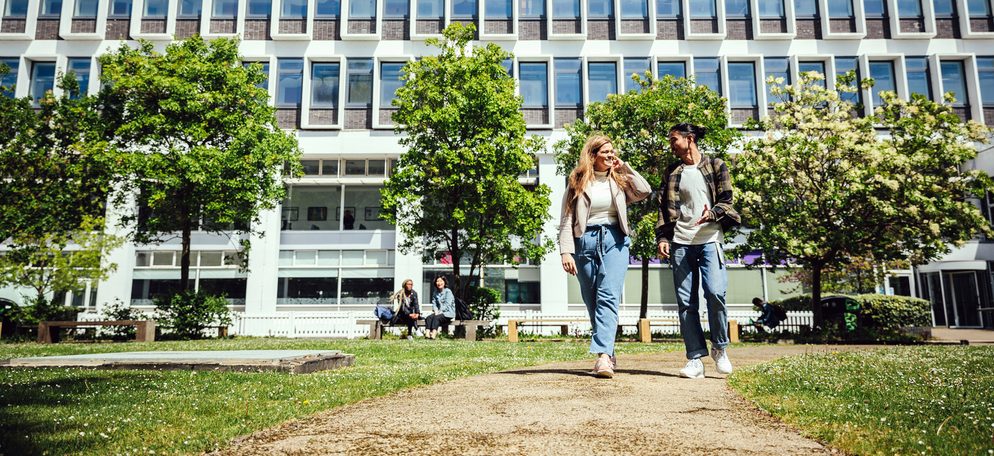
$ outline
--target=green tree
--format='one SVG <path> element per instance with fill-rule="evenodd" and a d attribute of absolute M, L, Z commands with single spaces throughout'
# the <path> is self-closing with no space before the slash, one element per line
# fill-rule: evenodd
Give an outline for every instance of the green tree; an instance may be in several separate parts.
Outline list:
<path fill-rule="evenodd" d="M 699 145 L 703 152 L 723 158 L 731 144 L 741 135 L 737 130 L 729 128 L 726 110 L 726 100 L 714 91 L 689 79 L 667 76 L 660 80 L 652 79 L 633 74 L 641 89 L 610 96 L 604 102 L 592 103 L 587 107 L 584 118 L 566 126 L 568 137 L 554 144 L 559 175 L 568 176 L 576 164 L 584 143 L 592 133 L 602 132 L 612 139 L 621 159 L 627 162 L 642 175 L 655 190 L 660 188 L 663 170 L 675 160 L 669 145 L 669 128 L 680 123 L 689 122 L 706 128 L 708 133 Z M 642 277 L 640 319 L 647 316 L 649 263 L 657 254 L 654 230 L 658 215 L 658 198 L 650 198 L 643 202 L 629 206 L 628 217 L 635 234 L 630 254 L 640 260 Z"/>
<path fill-rule="evenodd" d="M 163 55 L 155 51 L 151 43 L 142 41 L 136 50 L 123 43 L 117 51 L 100 56 L 106 103 L 115 115 L 112 135 L 115 146 L 122 151 L 126 173 L 114 200 L 119 207 L 129 207 L 129 198 L 136 194 L 141 208 L 123 217 L 131 237 L 138 243 L 155 243 L 179 233 L 182 245 L 180 291 L 189 290 L 189 278 L 191 234 L 196 229 L 216 233 L 248 231 L 250 222 L 258 221 L 259 212 L 275 207 L 286 195 L 279 174 L 298 175 L 300 151 L 294 135 L 279 128 L 266 90 L 255 86 L 266 78 L 258 65 L 243 66 L 239 55 L 237 39 L 216 39 L 208 42 L 195 36 L 184 41 L 170 44 Z M 242 239 L 243 248 L 248 248 L 248 239 Z"/>
<path fill-rule="evenodd" d="M 456 295 L 465 298 L 469 281 L 462 280 L 461 265 L 464 253 L 470 257 L 470 277 L 475 277 L 485 264 L 516 263 L 525 260 L 538 261 L 553 248 L 551 239 L 540 237 L 544 223 L 549 220 L 549 188 L 543 184 L 528 189 L 519 182 L 518 176 L 532 168 L 543 143 L 538 137 L 526 137 L 526 125 L 521 111 L 522 99 L 515 95 L 515 82 L 500 63 L 512 56 L 494 44 L 468 48 L 476 28 L 455 23 L 444 30 L 445 40 L 430 39 L 427 43 L 440 49 L 440 54 L 408 63 L 403 72 L 404 86 L 398 89 L 394 103 L 398 110 L 393 116 L 402 145 L 407 148 L 382 192 L 384 218 L 397 226 L 404 239 L 398 247 L 405 252 L 418 251 L 428 256 L 438 247 L 451 253 Z"/>
<path fill-rule="evenodd" d="M 841 99 L 840 94 L 854 92 L 851 73 L 835 90 L 825 88 L 822 75 L 807 72 L 795 86 L 779 87 L 783 80 L 775 81 L 773 91 L 784 100 L 774 106 L 774 114 L 760 123 L 766 135 L 744 144 L 744 152 L 735 160 L 735 179 L 745 220 L 751 223 L 744 250 L 761 250 L 767 263 L 795 262 L 811 272 L 812 304 L 816 326 L 824 326 L 820 303 L 825 272 L 864 262 L 876 265 L 905 260 L 915 263 L 929 261 L 948 251 L 948 243 L 960 244 L 982 232 L 991 233 L 980 210 L 964 198 L 968 195 L 980 196 L 991 187 L 991 180 L 980 171 L 964 171 L 964 163 L 976 156 L 975 143 L 986 143 L 988 130 L 977 122 L 963 122 L 949 106 L 916 96 L 909 102 L 898 99 L 893 93 L 882 93 L 883 105 L 873 117 L 852 116 L 853 105 Z M 890 131 L 890 137 L 877 136 L 875 125 Z"/>

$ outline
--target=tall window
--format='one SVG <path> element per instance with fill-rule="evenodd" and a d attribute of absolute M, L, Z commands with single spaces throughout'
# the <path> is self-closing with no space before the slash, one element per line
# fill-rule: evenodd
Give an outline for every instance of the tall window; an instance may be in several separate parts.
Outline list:
<path fill-rule="evenodd" d="M 854 17 L 852 0 L 833 0 L 828 2 L 828 7 L 829 17 L 833 19 L 846 19 Z"/>
<path fill-rule="evenodd" d="M 417 0 L 417 17 L 420 19 L 443 19 L 444 15 L 444 4 L 443 0 Z"/>
<path fill-rule="evenodd" d="M 83 18 L 94 18 L 97 16 L 98 4 L 98 0 L 76 0 L 75 6 L 74 17 Z"/>
<path fill-rule="evenodd" d="M 962 61 L 941 61 L 940 67 L 944 92 L 951 92 L 956 99 L 951 106 L 961 107 L 966 106 L 968 102 L 968 92 L 966 87 L 966 83 L 964 65 Z"/>
<path fill-rule="evenodd" d="M 873 104 L 875 108 L 882 106 L 882 100 L 880 96 L 880 92 L 887 91 L 896 92 L 897 88 L 893 61 L 871 61 L 869 64 L 870 77 L 874 79 L 875 83 L 871 89 Z"/>
<path fill-rule="evenodd" d="M 236 18 L 238 7 L 238 0 L 214 0 L 212 15 L 217 18 Z"/>
<path fill-rule="evenodd" d="M 42 0 L 41 3 L 39 15 L 43 17 L 56 17 L 61 15 L 62 0 Z"/>
<path fill-rule="evenodd" d="M 150 18 L 165 18 L 168 10 L 168 0 L 145 0 L 144 4 L 145 8 L 143 17 Z"/>
<path fill-rule="evenodd" d="M 991 15 L 990 6 L 990 0 L 967 0 L 967 7 L 970 17 L 987 17 Z"/>
<path fill-rule="evenodd" d="M 547 63 L 541 62 L 519 62 L 520 84 L 520 92 L 523 99 L 523 107 L 528 108 L 548 108 L 548 67 Z"/>
<path fill-rule="evenodd" d="M 624 19 L 643 19 L 648 17 L 648 5 L 647 0 L 620 0 L 621 17 Z"/>
<path fill-rule="evenodd" d="M 782 18 L 786 16 L 785 13 L 784 0 L 758 0 L 758 7 L 760 18 Z"/>
<path fill-rule="evenodd" d="M 376 14 L 376 0 L 353 0 L 349 2 L 349 9 L 350 7 L 349 15 L 350 19 L 369 20 L 375 18 Z"/>
<path fill-rule="evenodd" d="M 931 82 L 928 59 L 925 57 L 905 57 L 905 67 L 907 75 L 909 94 L 920 94 L 932 100 Z"/>
<path fill-rule="evenodd" d="M 799 18 L 812 18 L 818 16 L 818 9 L 817 0 L 793 0 L 795 3 L 795 15 Z"/>
<path fill-rule="evenodd" d="M 79 89 L 70 94 L 70 97 L 77 98 L 88 93 L 90 74 L 91 60 L 87 57 L 81 58 L 68 58 L 67 72 L 72 72 L 77 80 Z"/>
<path fill-rule="evenodd" d="M 504 20 L 510 20 L 513 15 L 513 2 L 510 0 L 487 0 L 485 3 L 485 15 L 487 19 Z"/>
<path fill-rule="evenodd" d="M 366 107 L 371 105 L 372 101 L 373 79 L 373 63 L 372 59 L 350 59 L 348 62 L 348 90 L 347 105 L 357 107 Z"/>
<path fill-rule="evenodd" d="M 35 106 L 39 105 L 42 98 L 49 92 L 53 91 L 55 80 L 55 62 L 35 62 L 32 66 L 32 71 L 30 85 L 30 91 L 32 100 Z"/>
<path fill-rule="evenodd" d="M 0 95 L 10 98 L 14 97 L 14 86 L 16 83 L 19 65 L 19 58 L 0 58 L 0 66 L 6 66 L 8 71 L 6 74 L 0 73 Z"/>
<path fill-rule="evenodd" d="M 618 86 L 617 81 L 617 64 L 613 62 L 588 62 L 588 69 L 589 91 L 589 102 L 600 102 L 606 100 L 609 94 L 616 94 Z"/>
<path fill-rule="evenodd" d="M 758 106 L 755 78 L 755 64 L 752 62 L 729 62 L 727 66 L 729 85 L 729 103 L 731 108 L 754 108 Z"/>
<path fill-rule="evenodd" d="M 5 17 L 26 17 L 28 8 L 28 0 L 7 0 L 5 3 L 5 7 L 3 11 Z"/>
<path fill-rule="evenodd" d="M 624 58 L 625 91 L 638 90 L 640 89 L 640 85 L 633 80 L 632 77 L 635 73 L 645 78 L 645 73 L 650 71 L 650 58 Z"/>
<path fill-rule="evenodd" d="M 885 16 L 886 10 L 885 0 L 863 0 L 865 16 L 868 18 L 881 18 Z"/>
<path fill-rule="evenodd" d="M 107 14 L 111 17 L 130 17 L 131 13 L 131 8 L 132 4 L 131 0 L 111 0 L 109 13 Z"/>
<path fill-rule="evenodd" d="M 289 108 L 299 107 L 302 95 L 303 59 L 278 59 L 278 74 L 276 104 L 278 107 Z"/>
<path fill-rule="evenodd" d="M 722 95 L 719 58 L 694 58 L 694 64 L 695 78 L 698 85 L 703 85 L 720 94 Z"/>
<path fill-rule="evenodd" d="M 288 19 L 301 19 L 306 17 L 307 4 L 307 0 L 281 0 L 281 18 Z"/>
<path fill-rule="evenodd" d="M 613 4 L 612 0 L 588 0 L 588 18 L 599 19 L 613 17 Z"/>
<path fill-rule="evenodd" d="M 557 58 L 555 61 L 555 84 L 556 106 L 569 107 L 580 107 L 582 102 L 581 59 L 563 58 Z"/>
<path fill-rule="evenodd" d="M 811 73 L 817 73 L 827 78 L 827 74 L 825 68 L 825 62 L 798 62 L 798 74 Z M 820 81 L 822 86 L 826 88 L 827 80 L 823 79 L 824 80 Z"/>
<path fill-rule="evenodd" d="M 452 0 L 452 11 L 451 13 L 453 18 L 458 18 L 467 19 L 474 18 L 477 14 L 477 0 Z"/>
<path fill-rule="evenodd" d="M 898 8 L 899 17 L 904 18 L 919 18 L 923 16 L 921 0 L 898 0 L 897 10 Z"/>
<path fill-rule="evenodd" d="M 264 78 L 257 86 L 258 87 L 268 91 L 268 86 L 270 65 L 269 62 L 244 62 L 243 64 L 246 68 L 255 63 L 259 64 L 261 68 Z"/>
<path fill-rule="evenodd" d="M 934 0 L 933 2 L 934 12 L 937 17 L 951 17 L 954 12 L 954 6 L 953 4 L 954 0 Z"/>
<path fill-rule="evenodd" d="M 380 74 L 380 81 L 381 94 L 380 107 L 390 107 L 397 91 L 403 84 L 401 77 L 401 73 L 404 63 L 387 62 L 381 63 Z"/>
<path fill-rule="evenodd" d="M 539 18 L 545 16 L 545 0 L 520 0 L 521 4 L 521 16 L 525 18 Z"/>
<path fill-rule="evenodd" d="M 835 60 L 836 74 L 836 78 L 843 76 L 850 72 L 855 73 L 855 80 L 848 84 L 856 87 L 856 91 L 851 93 L 840 94 L 843 100 L 856 104 L 862 102 L 860 85 L 861 77 L 858 66 L 858 59 L 855 57 L 837 57 Z"/>
<path fill-rule="evenodd" d="M 689 0 L 690 16 L 693 19 L 712 19 L 717 17 L 715 0 Z"/>
<path fill-rule="evenodd" d="M 783 78 L 782 87 L 792 83 L 788 58 L 782 58 L 768 58 L 764 59 L 765 75 L 765 79 L 774 78 Z M 782 96 L 777 96 L 772 93 L 772 87 L 775 85 L 767 82 L 767 101 L 768 105 L 784 101 Z"/>
<path fill-rule="evenodd" d="M 409 11 L 408 0 L 384 0 L 384 17 L 389 18 L 407 18 Z"/>
<path fill-rule="evenodd" d="M 687 73 L 685 62 L 661 62 L 663 61 L 657 63 L 657 74 L 659 79 L 662 79 L 668 75 L 674 78 L 685 78 Z"/>
<path fill-rule="evenodd" d="M 679 16 L 681 8 L 681 0 L 657 0 L 657 15 L 661 18 L 676 18 Z"/>
<path fill-rule="evenodd" d="M 740 18 L 749 16 L 749 0 L 725 0 L 726 17 L 736 18 Z"/>
<path fill-rule="evenodd" d="M 580 0 L 552 0 L 553 14 L 553 19 L 580 19 Z"/>
<path fill-rule="evenodd" d="M 247 17 L 256 18 L 268 18 L 272 12 L 272 5 L 271 0 L 248 0 L 246 13 Z M 325 0 L 325 3 L 333 1 L 337 4 L 337 0 Z M 317 6 L 320 10 L 321 3 L 320 0 Z M 336 7 L 336 16 L 337 14 L 337 5 Z"/>
<path fill-rule="evenodd" d="M 340 63 L 336 62 L 316 62 L 312 63 L 311 88 L 311 108 L 324 109 L 333 109 L 338 106 L 340 78 Z"/>
<path fill-rule="evenodd" d="M 994 107 L 994 57 L 977 57 L 978 76 L 980 83 L 981 94 L 982 102 L 985 107 Z"/>
<path fill-rule="evenodd" d="M 190 18 L 195 18 L 201 16 L 202 6 L 202 0 L 181 0 L 178 13 L 179 17 Z"/>

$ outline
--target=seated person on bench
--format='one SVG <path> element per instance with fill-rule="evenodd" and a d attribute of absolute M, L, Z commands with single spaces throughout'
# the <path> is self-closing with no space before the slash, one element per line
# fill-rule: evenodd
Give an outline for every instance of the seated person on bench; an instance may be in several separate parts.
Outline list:
<path fill-rule="evenodd" d="M 752 300 L 754 309 L 761 312 L 760 317 L 752 322 L 752 325 L 755 326 L 760 333 L 765 333 L 764 325 L 772 329 L 778 326 L 784 320 L 786 316 L 782 309 L 769 303 L 764 301 L 761 298 L 757 297 Z"/>
<path fill-rule="evenodd" d="M 440 327 L 447 326 L 455 319 L 456 315 L 455 297 L 452 292 L 447 286 L 447 279 L 443 276 L 438 276 L 434 282 L 436 289 L 431 299 L 433 314 L 426 317 L 426 322 L 427 338 L 432 339 L 436 339 L 439 332 Z"/>
<path fill-rule="evenodd" d="M 391 324 L 405 324 L 407 327 L 407 339 L 413 339 L 414 331 L 417 326 L 417 322 L 420 316 L 420 310 L 417 292 L 413 290 L 414 285 L 412 279 L 406 279 L 403 283 L 402 288 L 391 296 L 390 300 L 393 305 L 394 317 Z"/>

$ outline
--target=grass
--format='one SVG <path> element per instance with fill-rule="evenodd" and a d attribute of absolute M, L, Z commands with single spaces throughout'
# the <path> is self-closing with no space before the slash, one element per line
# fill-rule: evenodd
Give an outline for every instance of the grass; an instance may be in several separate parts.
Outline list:
<path fill-rule="evenodd" d="M 953 454 L 994 455 L 994 347 L 963 347 L 911 346 L 870 351 L 807 355 L 786 358 L 737 371 L 730 379 L 730 384 L 765 410 L 800 429 L 808 435 L 851 454 Z"/>
<path fill-rule="evenodd" d="M 232 438 L 324 410 L 405 389 L 466 376 L 555 361 L 588 358 L 586 342 L 508 344 L 503 342 L 411 341 L 260 339 L 240 339 L 181 342 L 72 344 L 0 344 L 0 359 L 34 356 L 129 351 L 164 350 L 337 349 L 357 356 L 354 367 L 305 375 L 274 373 L 221 373 L 217 372 L 56 369 L 0 369 L 0 454 L 154 454 L 198 453 L 222 447 Z M 618 353 L 642 353 L 678 349 L 677 345 L 621 343 Z"/>

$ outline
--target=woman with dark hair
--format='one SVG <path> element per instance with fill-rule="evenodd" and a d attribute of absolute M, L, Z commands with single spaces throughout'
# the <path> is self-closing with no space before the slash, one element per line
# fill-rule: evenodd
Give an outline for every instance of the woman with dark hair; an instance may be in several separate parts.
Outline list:
<path fill-rule="evenodd" d="M 602 134 L 589 137 L 581 152 L 577 166 L 569 176 L 567 192 L 563 199 L 559 241 L 563 268 L 569 274 L 577 276 L 583 300 L 587 308 L 592 327 L 591 353 L 598 356 L 592 374 L 602 378 L 612 378 L 616 365 L 614 348 L 618 321 L 618 311 L 625 274 L 628 268 L 631 229 L 627 216 L 627 205 L 648 198 L 652 190 L 648 182 L 627 164 L 618 159 L 610 139 Z"/>
<path fill-rule="evenodd" d="M 447 279 L 443 276 L 439 276 L 434 279 L 435 290 L 431 299 L 433 314 L 426 317 L 425 323 L 427 332 L 426 337 L 430 339 L 436 339 L 440 328 L 448 325 L 455 319 L 456 313 L 455 299 L 453 293 L 447 286 Z"/>

